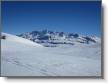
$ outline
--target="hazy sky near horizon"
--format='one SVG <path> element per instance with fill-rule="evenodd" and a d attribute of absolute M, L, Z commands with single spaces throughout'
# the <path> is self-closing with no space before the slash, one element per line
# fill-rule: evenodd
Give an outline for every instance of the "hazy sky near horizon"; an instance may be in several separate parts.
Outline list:
<path fill-rule="evenodd" d="M 2 2 L 2 31 L 7 33 L 14 34 L 18 34 L 26 32 L 30 32 L 30 31 L 46 29 L 55 31 L 59 31 L 70 32 L 77 33 L 85 35 L 93 35 L 100 36 L 101 34 L 101 4 L 98 0 L 97 2 L 93 1 L 89 2 L 90 1 L 84 2 L 85 1 L 77 2 L 79 1 L 75 2 L 30 2 L 16 1 L 14 2 L 11 1 L 7 2 Z"/>

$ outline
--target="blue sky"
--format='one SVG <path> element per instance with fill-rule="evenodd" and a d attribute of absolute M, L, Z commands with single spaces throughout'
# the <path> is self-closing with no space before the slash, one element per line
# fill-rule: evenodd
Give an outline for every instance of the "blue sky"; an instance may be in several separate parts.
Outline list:
<path fill-rule="evenodd" d="M 5 32 L 12 34 L 18 34 L 26 32 L 30 32 L 30 31 L 46 29 L 56 31 L 72 32 L 81 34 L 86 35 L 93 35 L 100 36 L 101 34 L 101 4 L 98 0 L 97 2 L 93 1 L 89 2 L 90 1 L 84 2 L 85 1 L 81 2 L 76 1 L 72 2 L 29 2 L 17 1 L 13 2 L 11 1 L 9 2 L 2 2 L 2 31 Z"/>

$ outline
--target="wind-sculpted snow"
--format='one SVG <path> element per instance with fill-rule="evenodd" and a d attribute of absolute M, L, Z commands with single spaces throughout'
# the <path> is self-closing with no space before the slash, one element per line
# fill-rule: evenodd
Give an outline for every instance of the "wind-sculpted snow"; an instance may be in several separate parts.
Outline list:
<path fill-rule="evenodd" d="M 1 72 L 2 76 L 100 76 L 101 74 L 101 52 L 100 43 L 90 44 L 89 45 L 87 44 L 81 45 L 83 44 L 76 44 L 71 46 L 69 45 L 61 45 L 58 47 L 53 48 L 51 47 L 42 47 L 35 43 L 36 45 L 28 43 L 20 43 L 22 42 L 26 42 L 26 39 L 22 40 L 24 39 L 11 35 L 7 34 L 3 34 L 6 35 L 6 39 L 2 39 L 1 42 Z M 18 38 L 19 41 L 20 39 L 20 42 L 14 39 Z"/>

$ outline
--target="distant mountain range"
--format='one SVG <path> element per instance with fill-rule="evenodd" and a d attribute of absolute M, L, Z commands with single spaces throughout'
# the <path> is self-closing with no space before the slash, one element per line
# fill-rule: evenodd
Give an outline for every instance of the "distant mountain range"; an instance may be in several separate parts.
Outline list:
<path fill-rule="evenodd" d="M 76 33 L 69 33 L 61 32 L 57 32 L 46 30 L 42 30 L 40 31 L 36 31 L 28 32 L 17 35 L 17 36 L 28 39 L 32 41 L 43 45 L 47 47 L 55 47 L 61 45 L 68 45 L 83 44 L 94 44 L 100 42 L 100 38 L 99 38 L 95 36 L 83 36 Z"/>

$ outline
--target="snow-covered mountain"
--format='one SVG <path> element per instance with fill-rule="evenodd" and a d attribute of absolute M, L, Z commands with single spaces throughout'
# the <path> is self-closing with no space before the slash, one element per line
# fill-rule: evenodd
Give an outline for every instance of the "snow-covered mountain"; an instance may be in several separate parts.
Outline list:
<path fill-rule="evenodd" d="M 45 30 L 41 30 L 43 31 L 34 31 L 25 33 L 18 35 L 17 36 L 31 40 L 34 42 L 41 44 L 47 47 L 54 47 L 58 46 L 62 44 L 63 46 L 63 44 L 67 45 L 82 44 L 92 44 L 100 42 L 100 38 L 99 38 L 95 36 L 82 36 L 78 34 L 75 33 L 71 33 L 57 32 Z"/>
<path fill-rule="evenodd" d="M 55 48 L 49 47 L 47 48 L 39 44 L 33 42 L 29 40 L 16 36 L 5 33 L 2 33 L 2 36 L 6 36 L 1 39 L 1 75 L 4 76 L 101 76 L 101 43 L 89 44 L 76 44 L 71 46 L 69 45 L 62 45 Z"/>

